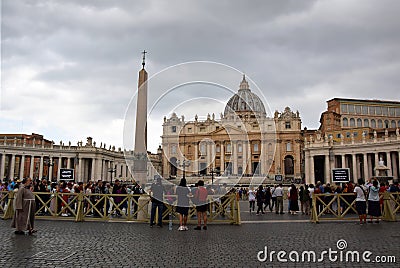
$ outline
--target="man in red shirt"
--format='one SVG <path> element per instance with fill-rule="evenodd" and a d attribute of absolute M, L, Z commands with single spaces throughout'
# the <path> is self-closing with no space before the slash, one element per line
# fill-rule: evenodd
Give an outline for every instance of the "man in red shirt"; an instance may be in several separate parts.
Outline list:
<path fill-rule="evenodd" d="M 195 193 L 194 197 L 197 203 L 196 206 L 197 213 L 198 223 L 197 227 L 193 228 L 196 230 L 201 230 L 201 223 L 203 217 L 203 229 L 207 231 L 207 212 L 206 214 L 208 204 L 207 200 L 208 194 L 207 190 L 204 186 L 204 181 L 200 180 L 198 182 L 198 189 Z"/>

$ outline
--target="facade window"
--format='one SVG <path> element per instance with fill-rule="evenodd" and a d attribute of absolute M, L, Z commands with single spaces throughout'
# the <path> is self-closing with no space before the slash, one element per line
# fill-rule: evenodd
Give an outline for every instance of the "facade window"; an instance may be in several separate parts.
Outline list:
<path fill-rule="evenodd" d="M 172 132 L 175 133 L 176 131 L 176 126 L 172 126 Z"/>
<path fill-rule="evenodd" d="M 368 115 L 368 106 L 362 106 L 362 114 L 367 115 Z"/>
<path fill-rule="evenodd" d="M 174 144 L 172 145 L 171 146 L 171 154 L 176 154 L 177 150 L 177 146 Z"/>
<path fill-rule="evenodd" d="M 364 127 L 369 127 L 369 120 L 368 119 L 364 119 Z"/>
<path fill-rule="evenodd" d="M 377 106 L 375 111 L 376 115 L 381 115 L 382 113 L 382 107 L 378 106 Z"/>
<path fill-rule="evenodd" d="M 341 133 L 337 133 L 339 134 L 336 134 L 336 138 L 341 138 Z"/>
<path fill-rule="evenodd" d="M 258 152 L 259 151 L 259 147 L 258 143 L 255 143 L 253 146 L 254 152 Z"/>
<path fill-rule="evenodd" d="M 207 150 L 206 145 L 205 143 L 200 143 L 200 151 L 201 155 L 206 155 Z"/>
<path fill-rule="evenodd" d="M 351 135 L 350 132 L 346 132 L 346 136 L 348 139 Z"/>
<path fill-rule="evenodd" d="M 375 119 L 372 119 L 371 122 L 371 126 L 372 128 L 376 128 L 376 123 Z"/>
<path fill-rule="evenodd" d="M 398 122 L 398 127 L 400 127 L 400 119 Z"/>
<path fill-rule="evenodd" d="M 370 106 L 369 109 L 369 114 L 371 115 L 375 115 L 375 106 Z"/>
<path fill-rule="evenodd" d="M 231 145 L 232 144 L 228 143 L 226 145 L 226 151 L 227 153 L 231 153 Z"/>
<path fill-rule="evenodd" d="M 221 150 L 219 149 L 221 149 L 219 144 L 217 144 L 216 147 L 216 152 L 219 153 L 220 153 Z"/>
<path fill-rule="evenodd" d="M 378 128 L 383 128 L 383 123 L 381 119 L 379 119 L 378 122 Z"/>
<path fill-rule="evenodd" d="M 286 123 L 285 121 L 285 129 L 290 129 L 291 128 L 291 124 L 288 120 Z"/>
<path fill-rule="evenodd" d="M 347 104 L 341 104 L 341 113 L 348 113 Z"/>
<path fill-rule="evenodd" d="M 200 127 L 200 132 L 205 132 L 205 127 Z"/>
<path fill-rule="evenodd" d="M 388 114 L 388 107 L 382 107 L 382 114 L 385 116 L 389 115 Z"/>
<path fill-rule="evenodd" d="M 354 109 L 354 105 L 350 105 L 349 103 L 348 108 L 349 115 L 350 114 L 354 114 L 355 110 Z"/>
<path fill-rule="evenodd" d="M 350 127 L 355 127 L 355 120 L 356 119 L 352 118 L 350 120 Z"/>
<path fill-rule="evenodd" d="M 343 118 L 343 127 L 348 127 L 348 119 L 347 118 Z"/>
<path fill-rule="evenodd" d="M 287 142 L 289 143 L 286 143 L 286 151 L 288 152 L 292 151 L 292 146 L 291 142 Z"/>
<path fill-rule="evenodd" d="M 192 128 L 188 128 L 188 133 L 192 133 Z"/>
<path fill-rule="evenodd" d="M 357 114 L 361 114 L 361 106 L 359 105 L 355 105 L 355 110 Z"/>
<path fill-rule="evenodd" d="M 396 123 L 393 119 L 391 122 L 391 128 L 396 128 Z"/>
<path fill-rule="evenodd" d="M 362 127 L 362 121 L 359 117 L 357 120 L 357 127 Z"/>
<path fill-rule="evenodd" d="M 238 152 L 241 153 L 242 153 L 242 144 L 238 144 Z"/>
<path fill-rule="evenodd" d="M 384 121 L 385 127 L 385 128 L 389 128 L 389 121 L 387 120 Z"/>
<path fill-rule="evenodd" d="M 192 150 L 191 145 L 188 145 L 188 154 L 189 154 L 193 153 L 191 152 Z"/>
<path fill-rule="evenodd" d="M 400 108 L 396 108 L 396 116 L 400 116 Z"/>
<path fill-rule="evenodd" d="M 389 115 L 391 116 L 395 116 L 395 108 L 393 107 L 389 107 Z"/>
<path fill-rule="evenodd" d="M 356 138 L 358 135 L 358 133 L 356 132 L 353 133 L 354 138 Z"/>
<path fill-rule="evenodd" d="M 267 148 L 268 152 L 268 153 L 272 153 L 272 143 L 269 143 Z"/>

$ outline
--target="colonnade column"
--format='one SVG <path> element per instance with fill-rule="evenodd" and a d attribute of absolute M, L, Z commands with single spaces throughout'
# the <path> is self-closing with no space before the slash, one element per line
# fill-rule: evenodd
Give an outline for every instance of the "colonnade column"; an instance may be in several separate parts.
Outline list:
<path fill-rule="evenodd" d="M 398 175 L 398 167 L 396 161 L 396 152 L 394 152 L 394 157 L 390 159 L 392 159 L 393 174 L 392 175 L 394 179 L 397 179 Z M 398 158 L 398 155 L 397 156 Z"/>
<path fill-rule="evenodd" d="M 10 168 L 10 174 L 9 172 L 10 176 L 10 179 L 14 179 L 14 175 L 15 161 L 15 156 L 16 155 L 12 154 Z"/>
<path fill-rule="evenodd" d="M 20 171 L 19 175 L 20 174 L 19 176 L 21 179 L 24 178 L 25 164 L 25 155 L 22 155 L 20 161 Z"/>
<path fill-rule="evenodd" d="M 341 166 L 342 168 L 346 168 L 345 154 L 341 155 Z"/>
<path fill-rule="evenodd" d="M 325 155 L 325 175 L 324 173 L 325 177 L 325 183 L 331 182 L 330 173 L 331 173 L 330 170 L 330 163 L 329 154 L 327 155 Z"/>
<path fill-rule="evenodd" d="M 3 153 L 1 157 L 1 161 L 0 172 L 0 179 L 3 179 L 4 174 L 5 170 L 5 156 L 7 156 Z"/>
<path fill-rule="evenodd" d="M 368 166 L 367 153 L 363 153 L 363 164 L 364 174 L 364 178 L 368 178 L 370 177 L 369 172 Z"/>
<path fill-rule="evenodd" d="M 306 178 L 305 177 L 306 181 L 306 185 L 307 184 L 313 183 L 311 182 L 310 171 L 310 153 L 309 151 L 305 151 L 305 172 L 304 170 L 305 174 Z"/>
<path fill-rule="evenodd" d="M 48 180 L 51 181 L 52 181 L 53 169 L 54 162 L 51 156 L 50 156 L 49 160 L 52 165 L 49 165 L 48 176 Z"/>
<path fill-rule="evenodd" d="M 62 164 L 63 161 L 61 155 L 58 159 L 57 175 L 57 180 L 60 180 L 60 176 L 61 172 Z"/>
<path fill-rule="evenodd" d="M 78 161 L 77 174 L 77 179 L 79 182 L 83 182 L 82 173 L 82 162 L 83 164 L 82 158 L 79 157 Z"/>
<path fill-rule="evenodd" d="M 353 181 L 356 182 L 358 178 L 357 170 L 356 155 L 357 154 L 352 154 L 352 163 L 353 177 Z"/>
<path fill-rule="evenodd" d="M 379 162 L 379 157 L 378 153 L 375 153 L 374 155 L 375 159 L 375 163 L 374 167 L 377 167 Z M 374 176 L 377 176 L 378 174 L 376 170 L 375 169 Z"/>
<path fill-rule="evenodd" d="M 390 151 L 388 152 L 386 152 L 387 165 L 388 169 L 388 176 L 392 176 L 393 172 L 392 171 L 392 164 Z"/>
<path fill-rule="evenodd" d="M 43 176 L 43 163 L 44 165 L 43 160 L 43 156 L 40 156 L 40 160 L 39 171 L 39 178 L 40 180 Z"/>
<path fill-rule="evenodd" d="M 310 177 L 311 183 L 315 183 L 315 177 L 314 162 L 314 156 L 310 155 Z"/>
<path fill-rule="evenodd" d="M 91 174 L 95 181 L 100 180 L 98 179 L 102 179 L 97 176 L 97 167 L 96 162 L 97 164 L 96 158 L 92 158 L 91 161 L 92 159 L 92 168 L 91 170 L 92 174 Z"/>
<path fill-rule="evenodd" d="M 34 161 L 35 159 L 33 155 L 31 155 L 30 158 L 30 164 L 29 177 L 33 179 L 34 169 Z"/>

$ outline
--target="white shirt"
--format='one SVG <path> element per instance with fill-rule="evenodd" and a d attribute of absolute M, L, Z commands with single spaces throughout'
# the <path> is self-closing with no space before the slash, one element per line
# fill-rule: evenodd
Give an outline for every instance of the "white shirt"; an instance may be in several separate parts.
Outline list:
<path fill-rule="evenodd" d="M 313 194 L 315 189 L 314 188 L 310 188 L 308 189 L 309 191 L 309 195 L 312 200 L 312 196 Z"/>
<path fill-rule="evenodd" d="M 365 196 L 364 190 L 365 192 L 365 189 L 366 191 L 365 186 L 361 185 L 362 186 L 356 186 L 354 189 L 354 193 L 356 193 L 357 194 L 356 201 L 366 201 Z"/>
<path fill-rule="evenodd" d="M 255 192 L 254 190 L 249 190 L 248 195 L 249 201 L 255 201 L 256 197 Z"/>
<path fill-rule="evenodd" d="M 369 191 L 368 200 L 371 201 L 379 201 L 379 187 L 377 187 L 371 186 L 370 188 L 369 186 Z"/>
<path fill-rule="evenodd" d="M 275 190 L 275 195 L 278 197 L 282 197 L 283 195 L 283 189 L 282 188 L 278 186 Z"/>

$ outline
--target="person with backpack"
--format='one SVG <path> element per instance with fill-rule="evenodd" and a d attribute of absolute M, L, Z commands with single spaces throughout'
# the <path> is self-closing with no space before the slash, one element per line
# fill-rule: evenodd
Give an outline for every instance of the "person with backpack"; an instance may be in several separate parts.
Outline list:
<path fill-rule="evenodd" d="M 355 187 L 354 190 L 354 192 L 356 196 L 356 208 L 359 218 L 359 225 L 366 224 L 367 213 L 366 212 L 366 189 L 364 185 L 364 181 L 361 177 Z"/>

